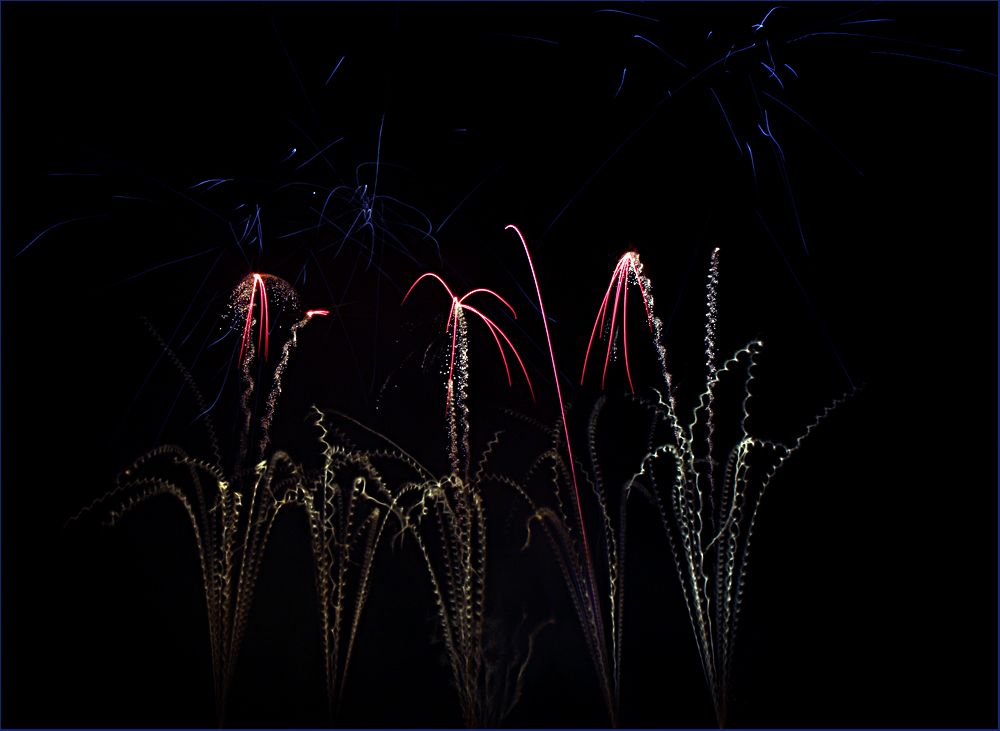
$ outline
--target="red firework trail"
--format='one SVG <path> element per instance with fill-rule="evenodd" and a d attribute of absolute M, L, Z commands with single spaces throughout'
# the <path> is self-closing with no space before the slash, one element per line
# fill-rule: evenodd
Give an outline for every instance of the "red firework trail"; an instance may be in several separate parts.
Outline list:
<path fill-rule="evenodd" d="M 522 360 L 518 352 L 502 329 L 492 320 L 479 310 L 465 303 L 466 299 L 473 294 L 482 292 L 494 296 L 510 309 L 516 320 L 516 313 L 511 305 L 502 297 L 494 291 L 484 288 L 478 288 L 471 290 L 460 297 L 456 296 L 440 276 L 429 272 L 422 275 L 413 283 L 401 302 L 403 303 L 418 283 L 426 277 L 431 277 L 440 282 L 451 298 L 451 302 L 446 329 L 452 331 L 452 347 L 449 370 L 447 403 L 450 403 L 457 339 L 458 321 L 460 309 L 475 313 L 489 328 L 498 346 L 504 363 L 510 386 L 512 381 L 508 362 L 500 341 L 500 336 L 508 344 L 518 361 L 526 378 L 533 400 L 535 399 L 533 387 Z"/>
<path fill-rule="evenodd" d="M 252 314 L 255 297 L 259 288 L 261 299 L 262 321 L 260 331 L 260 339 L 263 343 L 265 360 L 268 353 L 268 337 L 269 321 L 267 295 L 263 277 L 258 273 L 253 273 L 253 287 L 247 309 L 246 321 L 241 344 L 240 361 L 241 362 L 251 333 L 252 325 Z"/>
<path fill-rule="evenodd" d="M 648 301 L 642 283 L 637 265 L 639 255 L 634 252 L 626 252 L 620 259 L 617 264 L 599 310 L 587 349 L 581 376 L 581 386 L 584 380 L 588 357 L 599 325 L 606 321 L 608 301 L 613 287 L 615 288 L 614 304 L 611 318 L 609 339 L 602 379 L 602 389 L 613 343 L 614 328 L 618 309 L 618 299 L 620 294 L 622 305 L 622 324 L 626 371 L 632 392 L 634 392 L 628 361 L 627 336 L 627 289 L 629 273 L 633 274 L 642 294 L 651 333 L 653 329 Z"/>

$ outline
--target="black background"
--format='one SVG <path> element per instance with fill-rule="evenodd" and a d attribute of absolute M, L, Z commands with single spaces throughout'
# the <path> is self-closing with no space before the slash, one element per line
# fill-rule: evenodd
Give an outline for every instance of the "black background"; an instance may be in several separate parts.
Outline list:
<path fill-rule="evenodd" d="M 25 4 L 3 4 L 3 263 L 4 269 L 3 726 L 211 726 L 215 719 L 204 603 L 191 529 L 177 503 L 157 498 L 109 530 L 91 516 L 65 527 L 67 519 L 108 490 L 117 471 L 159 442 L 204 449 L 192 398 L 169 367 L 141 317 L 171 343 L 204 392 L 231 456 L 237 394 L 230 360 L 237 334 L 201 350 L 210 332 L 224 335 L 226 294 L 254 267 L 294 282 L 304 306 L 335 310 L 302 330 L 286 376 L 272 443 L 302 460 L 316 459 L 315 432 L 305 420 L 310 404 L 343 411 L 389 436 L 437 473 L 446 472 L 441 340 L 448 301 L 436 283 L 424 282 L 401 307 L 402 294 L 423 271 L 439 272 L 456 291 L 489 286 L 507 297 L 520 319 L 499 320 L 525 359 L 537 404 L 515 366 L 511 388 L 482 323 L 471 322 L 473 438 L 481 449 L 508 407 L 553 424 L 558 410 L 532 279 L 511 222 L 524 232 L 538 272 L 573 428 L 579 439 L 600 386 L 600 356 L 581 389 L 578 376 L 595 314 L 618 256 L 634 247 L 652 280 L 672 371 L 689 406 L 704 380 L 704 279 L 712 248 L 722 247 L 717 344 L 725 355 L 760 335 L 765 343 L 751 409 L 764 436 L 789 442 L 832 400 L 859 387 L 773 480 L 758 517 L 734 663 L 729 726 L 994 726 L 995 671 L 993 399 L 997 8 L 993 3 L 796 4 L 774 11 L 759 4 Z M 339 720 L 343 726 L 454 726 L 462 723 L 436 632 L 429 582 L 412 545 L 381 546 Z M 305 521 L 291 510 L 280 518 L 261 575 L 226 717 L 231 726 L 324 725 L 325 690 Z M 714 717 L 665 537 L 654 510 L 636 500 L 631 515 L 620 713 L 625 726 L 711 726 Z M 608 723 L 589 656 L 555 563 L 539 542 L 532 556 L 506 551 L 489 574 L 492 612 L 517 619 L 524 601 L 537 621 L 556 619 L 540 636 L 511 726 L 602 726 Z M 341 239 L 317 222 L 324 197 L 338 185 L 374 187 L 402 249 Z M 630 310 L 630 363 L 637 393 L 652 396 L 658 366 L 637 310 Z M 520 545 L 524 528 L 490 514 L 491 546 Z M 618 402 L 629 388 L 620 356 L 609 365 L 605 392 Z M 262 241 L 236 245 L 248 211 L 260 206 Z M 628 461 L 633 422 L 621 422 L 606 449 Z M 430 220 L 438 246 L 406 225 L 423 227 Z"/>

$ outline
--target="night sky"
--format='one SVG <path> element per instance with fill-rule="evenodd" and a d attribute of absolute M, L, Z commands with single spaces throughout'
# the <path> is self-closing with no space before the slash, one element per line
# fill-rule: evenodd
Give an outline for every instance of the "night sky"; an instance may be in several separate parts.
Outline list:
<path fill-rule="evenodd" d="M 721 358 L 760 337 L 749 424 L 756 435 L 790 444 L 833 400 L 849 395 L 770 482 L 755 523 L 732 670 L 729 727 L 994 727 L 996 691 L 993 424 L 997 4 L 991 3 L 788 4 L 646 4 L 440 3 L 106 4 L 4 3 L 3 246 L 4 279 L 3 716 L 4 727 L 216 726 L 205 601 L 192 529 L 178 501 L 158 496 L 107 529 L 98 510 L 66 522 L 113 487 L 115 475 L 156 445 L 177 444 L 199 459 L 212 459 L 195 399 L 152 332 L 169 345 L 211 407 L 226 472 L 234 470 L 238 440 L 240 327 L 229 310 L 230 293 L 249 272 L 266 272 L 294 285 L 302 309 L 328 309 L 298 333 L 271 429 L 271 446 L 311 466 L 320 454 L 309 406 L 338 411 L 382 434 L 440 476 L 448 471 L 444 413 L 448 299 L 438 282 L 424 281 L 400 304 L 421 273 L 439 274 L 457 294 L 484 286 L 504 296 L 518 317 L 482 293 L 469 298 L 503 328 L 522 357 L 536 400 L 508 348 L 512 385 L 487 327 L 469 320 L 472 452 L 503 430 L 492 468 L 516 479 L 546 443 L 521 415 L 553 430 L 560 412 L 534 285 L 514 224 L 524 233 L 540 281 L 575 454 L 583 460 L 588 414 L 600 393 L 606 338 L 579 381 L 594 318 L 619 256 L 636 250 L 650 278 L 683 416 L 704 388 L 706 280 L 712 250 L 720 248 L 716 346 Z M 487 487 L 487 614 L 503 639 L 543 623 L 509 727 L 608 726 L 597 677 L 553 553 L 539 535 L 525 552 L 526 527 L 496 484 Z M 412 539 L 380 543 L 338 719 L 343 727 L 461 726 L 425 567 Z M 313 568 L 304 516 L 294 507 L 279 516 L 265 554 L 226 713 L 227 726 L 325 726 L 326 700 Z M 629 503 L 620 725 L 709 728 L 716 720 L 658 509 L 636 494 Z M 644 454 L 646 414 L 630 400 L 619 326 L 604 385 L 610 406 L 597 442 L 613 496 Z M 629 290 L 628 361 L 637 397 L 650 400 L 664 386 L 642 307 Z M 329 423 L 366 447 L 385 444 L 349 420 L 331 414 Z M 275 315 L 270 350 L 278 352 L 295 320 L 287 309 Z M 373 195 L 372 226 L 360 227 L 359 195 Z M 719 422 L 741 418 L 739 398 L 720 405 Z M 588 495 L 583 510 L 596 537 L 597 507 Z"/>

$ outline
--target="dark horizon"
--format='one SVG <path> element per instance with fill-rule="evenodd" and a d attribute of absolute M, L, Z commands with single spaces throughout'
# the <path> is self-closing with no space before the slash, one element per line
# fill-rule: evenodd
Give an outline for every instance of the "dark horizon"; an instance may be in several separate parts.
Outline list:
<path fill-rule="evenodd" d="M 977 462 L 994 448 L 979 380 L 992 371 L 992 262 L 995 216 L 996 3 L 792 4 L 633 4 L 47 4 L 7 4 L 4 87 L 7 480 L 4 495 L 4 727 L 210 727 L 216 724 L 205 599 L 191 527 L 178 501 L 158 496 L 106 529 L 95 512 L 66 522 L 113 487 L 115 475 L 156 445 L 177 444 L 201 460 L 212 458 L 196 401 L 156 339 L 167 341 L 210 407 L 226 470 L 236 463 L 239 400 L 230 291 L 253 270 L 291 282 L 302 309 L 330 309 L 300 330 L 283 380 L 269 445 L 310 466 L 320 459 L 312 404 L 356 443 L 378 443 L 352 419 L 377 431 L 441 476 L 447 473 L 444 377 L 448 297 L 434 280 L 409 288 L 424 271 L 440 275 L 456 293 L 490 287 L 511 303 L 517 320 L 483 294 L 469 299 L 502 326 L 523 359 L 536 399 L 505 343 L 512 384 L 486 326 L 469 318 L 472 455 L 503 429 L 496 470 L 525 470 L 533 438 L 511 411 L 553 430 L 560 413 L 533 281 L 514 224 L 524 233 L 539 278 L 577 459 L 584 460 L 587 415 L 604 392 L 613 424 L 600 434 L 609 480 L 624 480 L 634 471 L 643 427 L 631 407 L 620 334 L 601 389 L 606 339 L 599 342 L 580 386 L 584 352 L 615 263 L 626 250 L 638 252 L 652 287 L 683 415 L 704 389 L 706 282 L 711 252 L 721 249 L 716 341 L 719 360 L 761 339 L 749 409 L 756 436 L 790 443 L 832 402 L 845 396 L 768 486 L 755 524 L 732 669 L 728 721 L 730 727 L 989 727 L 993 725 L 993 480 Z M 539 635 L 509 727 L 604 727 L 609 721 L 584 636 L 550 547 L 513 518 L 503 493 L 485 494 L 488 532 L 487 611 L 504 640 L 553 619 Z M 426 568 L 410 539 L 381 541 L 338 719 L 344 727 L 462 726 L 462 718 L 441 643 Z M 278 517 L 263 563 L 226 713 L 227 726 L 323 727 L 327 703 L 312 560 L 304 514 L 296 507 Z M 711 727 L 716 721 L 669 545 L 657 510 L 638 496 L 630 506 L 620 710 L 622 727 Z M 663 378 L 636 289 L 629 289 L 628 354 L 637 396 L 654 400 Z M 329 220 L 349 225 L 355 192 L 371 190 L 378 239 L 334 234 Z M 275 316 L 268 373 L 295 320 L 283 310 Z"/>

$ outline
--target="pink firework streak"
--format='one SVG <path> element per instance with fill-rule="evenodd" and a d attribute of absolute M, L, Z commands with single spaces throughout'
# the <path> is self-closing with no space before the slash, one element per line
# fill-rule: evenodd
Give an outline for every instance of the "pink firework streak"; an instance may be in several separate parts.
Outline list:
<path fill-rule="evenodd" d="M 253 289 L 251 293 L 241 345 L 240 362 L 242 362 L 244 352 L 252 331 L 252 314 L 254 302 L 258 289 L 260 290 L 262 316 L 260 332 L 260 339 L 263 343 L 265 360 L 268 353 L 268 337 L 269 321 L 267 295 L 263 276 L 257 273 L 253 273 Z"/>
<path fill-rule="evenodd" d="M 278 278 L 268 274 L 252 273 L 242 281 L 239 289 L 246 287 L 251 289 L 246 311 L 246 316 L 241 344 L 240 361 L 241 363 L 252 335 L 253 309 L 259 291 L 261 316 L 259 340 L 258 349 L 262 344 L 265 360 L 268 356 L 270 323 L 269 318 L 269 306 L 266 282 L 271 281 L 273 291 L 276 287 L 278 293 L 286 298 L 290 297 L 295 301 L 295 293 L 287 283 Z M 302 323 L 310 321 L 313 317 L 329 315 L 329 310 L 313 309 L 305 312 Z"/>
<path fill-rule="evenodd" d="M 505 366 L 510 386 L 512 382 L 508 362 L 500 341 L 500 336 L 508 344 L 518 361 L 526 378 L 533 400 L 535 399 L 533 387 L 522 360 L 516 349 L 501 328 L 487 316 L 477 309 L 464 302 L 471 295 L 482 292 L 494 296 L 510 309 L 516 320 L 516 313 L 511 305 L 498 294 L 490 289 L 478 288 L 471 290 L 460 297 L 455 296 L 451 290 L 441 277 L 429 272 L 422 275 L 413 283 L 401 302 L 401 305 L 420 281 L 426 277 L 431 277 L 440 282 L 447 292 L 452 301 L 449 312 L 446 332 L 450 329 L 452 333 L 452 348 L 450 361 L 446 407 L 451 400 L 457 336 L 459 311 L 464 310 L 476 314 L 489 328 L 499 348 Z"/>
<path fill-rule="evenodd" d="M 614 304 L 612 310 L 609 339 L 602 378 L 602 389 L 603 387 L 607 368 L 613 342 L 613 336 L 618 308 L 618 300 L 621 295 L 622 309 L 622 324 L 626 371 L 631 391 L 634 392 L 628 361 L 627 336 L 627 289 L 629 274 L 633 274 L 642 294 L 650 330 L 653 330 L 649 306 L 637 266 L 638 256 L 635 252 L 627 252 L 618 261 L 607 290 L 598 312 L 587 349 L 581 377 L 581 386 L 584 380 L 588 358 L 599 324 L 603 327 L 607 317 L 607 307 L 612 288 L 615 288 Z"/>
<path fill-rule="evenodd" d="M 549 331 L 540 289 L 528 247 L 522 233 L 517 226 L 510 224 L 505 229 L 513 229 L 519 237 L 524 248 L 529 265 L 536 288 L 543 324 L 546 334 L 562 420 L 574 490 L 584 547 L 589 580 L 589 588 L 596 622 L 601 616 L 596 591 L 596 584 L 579 495 L 577 480 L 564 406 L 559 383 L 559 376 L 555 361 L 551 338 Z"/>

